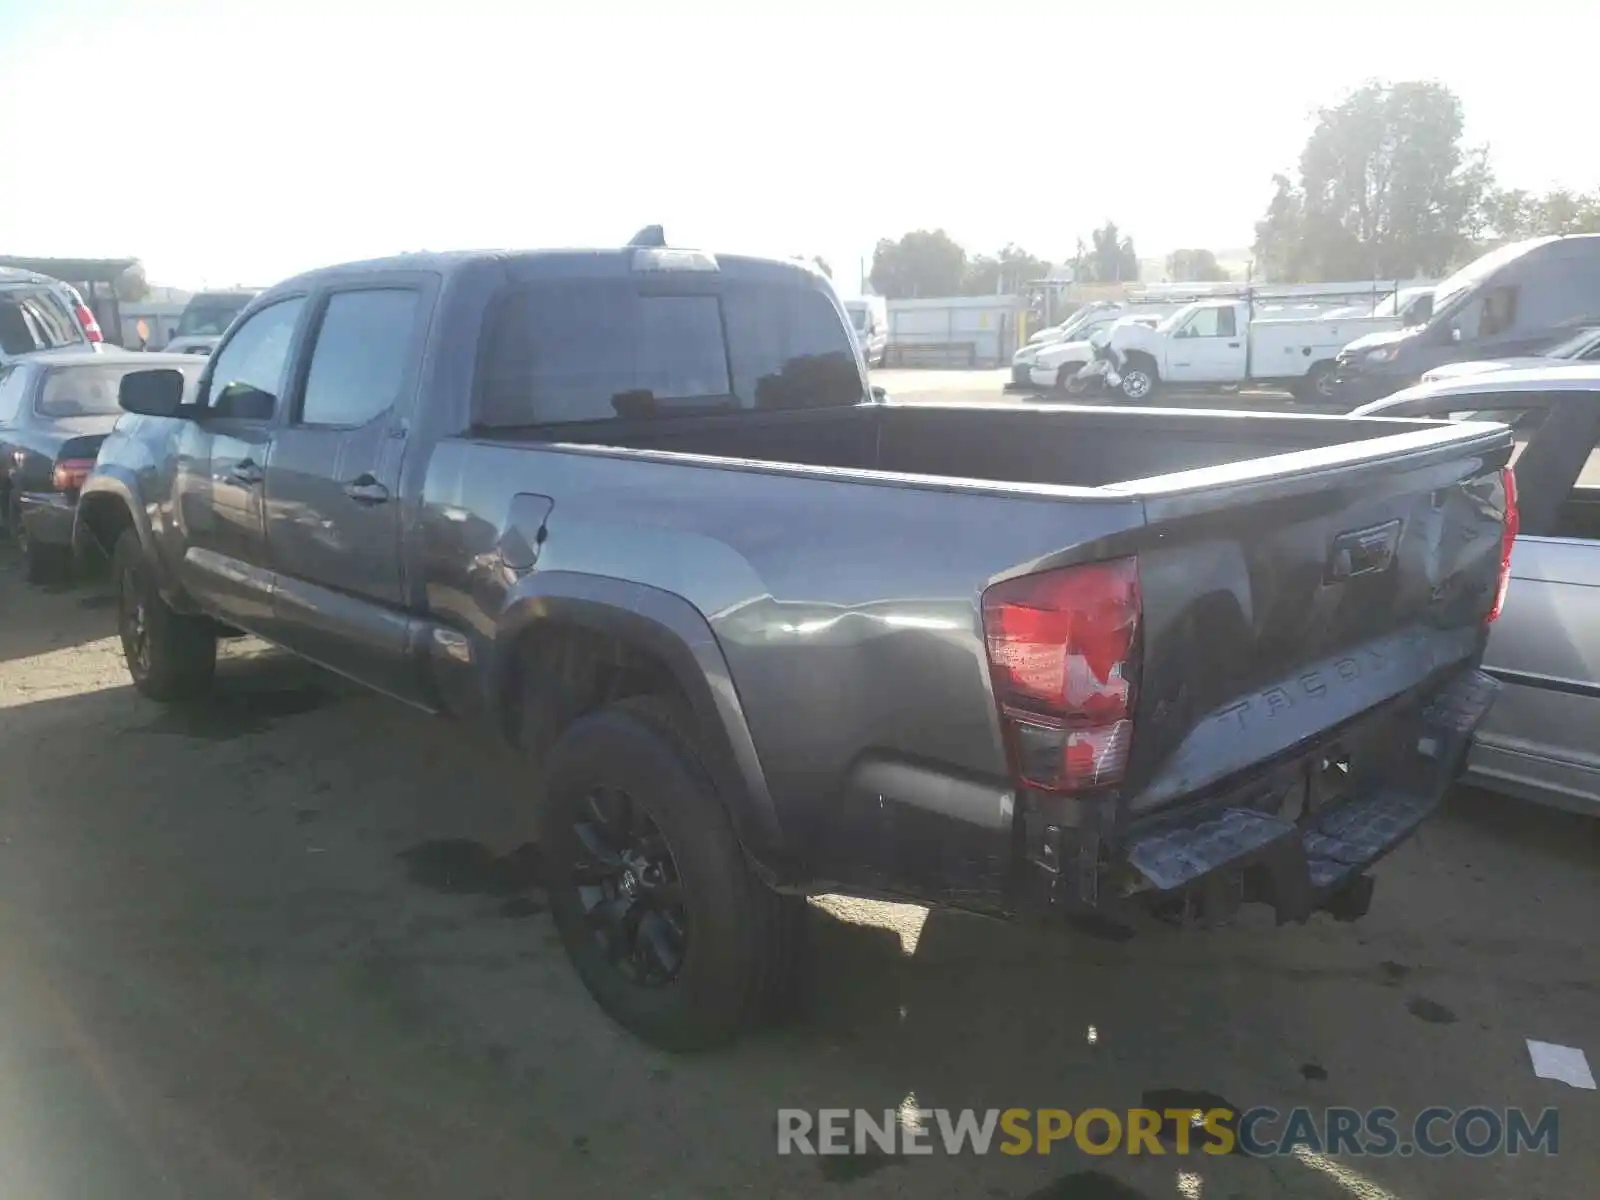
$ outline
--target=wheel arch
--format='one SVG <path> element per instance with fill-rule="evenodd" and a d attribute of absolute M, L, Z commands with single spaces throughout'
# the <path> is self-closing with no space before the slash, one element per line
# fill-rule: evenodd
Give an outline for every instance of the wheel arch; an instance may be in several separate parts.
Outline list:
<path fill-rule="evenodd" d="M 651 690 L 672 690 L 686 703 L 702 741 L 701 758 L 747 852 L 768 880 L 782 883 L 790 874 L 781 827 L 730 670 L 705 616 L 683 597 L 639 583 L 572 572 L 550 572 L 528 577 L 508 600 L 497 626 L 488 675 L 488 699 L 495 727 L 517 745 L 530 715 L 523 710 L 530 691 L 547 725 L 532 732 L 542 743 L 527 748 L 536 753 L 577 717 L 610 700 Z"/>

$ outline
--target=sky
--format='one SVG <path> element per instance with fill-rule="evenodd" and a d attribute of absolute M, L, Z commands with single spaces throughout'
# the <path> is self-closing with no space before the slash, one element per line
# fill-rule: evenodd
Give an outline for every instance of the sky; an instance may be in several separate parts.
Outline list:
<path fill-rule="evenodd" d="M 406 250 L 622 244 L 643 224 L 662 223 L 673 245 L 825 257 L 848 295 L 878 238 L 941 226 L 973 253 L 1015 242 L 1046 259 L 1062 259 L 1092 227 L 1113 218 L 1147 258 L 1183 246 L 1245 247 L 1272 190 L 1271 174 L 1292 169 L 1318 110 L 1369 79 L 1439 79 L 1463 99 L 1469 144 L 1486 145 L 1504 186 L 1600 188 L 1600 138 L 1589 136 L 1600 5 L 1524 0 L 1513 6 L 1422 0 L 1102 1 L 658 0 L 367 2 L 360 0 L 0 0 L 0 254 L 140 257 L 151 282 L 186 287 L 267 284 L 308 267 Z"/>

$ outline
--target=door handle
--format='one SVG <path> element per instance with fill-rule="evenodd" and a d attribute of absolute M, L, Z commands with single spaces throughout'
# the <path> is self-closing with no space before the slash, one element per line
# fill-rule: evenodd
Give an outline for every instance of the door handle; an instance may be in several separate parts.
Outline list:
<path fill-rule="evenodd" d="M 1240 343 L 1236 341 L 1227 343 L 1229 348 L 1239 348 Z"/>
<path fill-rule="evenodd" d="M 248 459 L 239 461 L 230 468 L 229 475 L 233 481 L 246 486 L 253 486 L 262 482 L 264 474 L 261 468 Z"/>
<path fill-rule="evenodd" d="M 379 504 L 387 501 L 390 495 L 389 490 L 369 474 L 364 474 L 344 485 L 343 490 L 346 496 L 358 503 L 367 504 Z"/>

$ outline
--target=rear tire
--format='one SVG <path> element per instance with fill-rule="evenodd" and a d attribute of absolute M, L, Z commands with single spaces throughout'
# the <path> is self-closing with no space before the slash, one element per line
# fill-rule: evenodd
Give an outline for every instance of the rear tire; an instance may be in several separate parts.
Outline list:
<path fill-rule="evenodd" d="M 621 700 L 573 722 L 552 747 L 545 764 L 538 834 L 552 914 L 565 948 L 585 987 L 606 1013 L 645 1042 L 676 1052 L 703 1049 L 729 1041 L 791 994 L 806 911 L 804 897 L 778 895 L 753 875 L 729 816 L 702 764 L 690 723 L 678 705 L 662 697 L 642 696 Z"/>
<path fill-rule="evenodd" d="M 171 608 L 157 590 L 136 532 L 128 528 L 118 537 L 113 556 L 113 575 L 118 597 L 118 630 L 134 687 L 144 696 L 164 703 L 192 699 L 208 691 L 214 678 L 217 644 L 214 626 L 203 618 L 180 613 Z"/>

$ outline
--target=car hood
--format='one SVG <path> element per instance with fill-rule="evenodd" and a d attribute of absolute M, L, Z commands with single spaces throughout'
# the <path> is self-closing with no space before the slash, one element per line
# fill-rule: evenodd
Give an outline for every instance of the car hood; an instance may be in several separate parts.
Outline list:
<path fill-rule="evenodd" d="M 1428 370 L 1422 377 L 1423 381 L 1469 376 L 1498 371 L 1541 367 L 1550 365 L 1551 359 L 1535 356 L 1528 356 L 1494 360 L 1478 360 L 1447 364 Z"/>
<path fill-rule="evenodd" d="M 1415 329 L 1392 329 L 1365 334 L 1344 345 L 1343 351 L 1360 353 L 1383 347 L 1397 344 L 1415 336 Z"/>
<path fill-rule="evenodd" d="M 1092 347 L 1090 341 L 1076 339 L 1049 344 L 1034 357 L 1035 366 L 1054 366 L 1071 361 L 1085 361 L 1092 355 Z"/>

